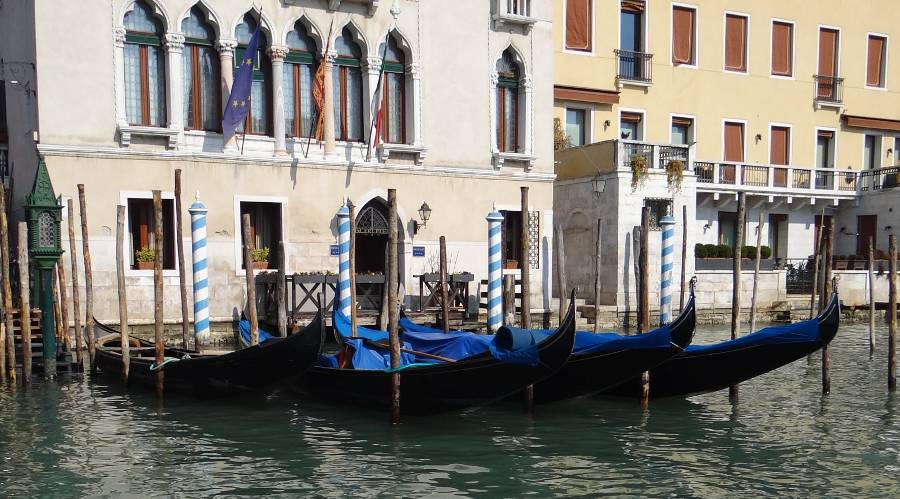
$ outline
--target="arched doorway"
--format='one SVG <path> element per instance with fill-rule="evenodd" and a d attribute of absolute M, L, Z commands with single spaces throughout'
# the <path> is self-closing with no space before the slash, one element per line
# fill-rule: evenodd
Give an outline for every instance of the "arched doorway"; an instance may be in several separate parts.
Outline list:
<path fill-rule="evenodd" d="M 385 250 L 387 246 L 388 236 L 387 206 L 379 199 L 373 199 L 360 210 L 356 220 L 356 240 L 355 267 L 357 273 L 385 273 Z"/>

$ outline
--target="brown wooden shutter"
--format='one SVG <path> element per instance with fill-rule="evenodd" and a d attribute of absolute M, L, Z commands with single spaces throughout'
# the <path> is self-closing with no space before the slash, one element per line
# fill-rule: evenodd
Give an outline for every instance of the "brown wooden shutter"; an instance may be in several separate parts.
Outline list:
<path fill-rule="evenodd" d="M 870 86 L 875 86 L 879 87 L 883 86 L 882 76 L 883 72 L 882 70 L 885 42 L 884 38 L 876 36 L 868 36 L 868 43 L 867 66 L 867 79 L 866 84 Z"/>
<path fill-rule="evenodd" d="M 818 137 L 830 139 L 834 137 L 834 132 L 829 130 L 819 130 L 818 129 L 817 134 Z"/>
<path fill-rule="evenodd" d="M 566 48 L 574 50 L 591 51 L 591 6 L 592 0 L 567 0 L 566 5 Z"/>
<path fill-rule="evenodd" d="M 746 71 L 746 17 L 728 14 L 730 15 L 726 15 L 725 30 L 725 65 L 726 69 L 738 71 Z"/>
<path fill-rule="evenodd" d="M 744 148 L 743 123 L 726 122 L 724 126 L 725 144 L 724 161 L 740 162 L 744 162 Z"/>
<path fill-rule="evenodd" d="M 786 23 L 774 22 L 772 26 L 772 67 L 771 71 L 773 75 L 790 76 L 792 73 L 792 35 L 793 25 Z"/>
<path fill-rule="evenodd" d="M 620 118 L 621 122 L 640 123 L 642 116 L 640 113 L 628 112 L 622 112 Z"/>
<path fill-rule="evenodd" d="M 831 29 L 821 28 L 819 35 L 819 52 L 818 75 L 823 76 L 835 76 L 836 42 L 837 44 L 837 31 Z"/>
<path fill-rule="evenodd" d="M 689 127 L 693 125 L 693 120 L 689 118 L 681 117 L 672 117 L 672 126 L 684 126 Z"/>
<path fill-rule="evenodd" d="M 673 64 L 694 64 L 693 44 L 694 16 L 695 10 L 676 6 L 673 9 L 673 27 L 672 60 Z"/>
<path fill-rule="evenodd" d="M 644 0 L 621 0 L 621 10 L 629 12 L 644 12 L 645 8 L 645 4 Z"/>
<path fill-rule="evenodd" d="M 774 165 L 787 165 L 789 155 L 788 153 L 789 129 L 785 127 L 772 127 L 771 131 L 770 148 L 770 163 Z"/>

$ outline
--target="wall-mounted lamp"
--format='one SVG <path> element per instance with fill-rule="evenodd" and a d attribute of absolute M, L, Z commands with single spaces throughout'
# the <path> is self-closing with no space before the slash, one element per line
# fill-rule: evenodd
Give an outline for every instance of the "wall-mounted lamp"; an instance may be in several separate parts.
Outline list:
<path fill-rule="evenodd" d="M 883 230 L 885 231 L 889 231 L 893 229 L 894 228 L 890 225 L 886 225 Z"/>
<path fill-rule="evenodd" d="M 605 120 L 603 124 L 605 129 L 611 126 L 611 121 L 607 119 L 608 120 Z"/>
<path fill-rule="evenodd" d="M 762 139 L 762 135 L 758 133 L 755 136 L 755 140 L 757 143 L 761 141 Z"/>
<path fill-rule="evenodd" d="M 707 222 L 703 227 L 703 229 L 704 233 L 711 228 L 711 222 Z"/>
<path fill-rule="evenodd" d="M 596 178 L 592 180 L 592 191 L 597 197 L 605 191 L 605 179 Z"/>
<path fill-rule="evenodd" d="M 845 226 L 844 226 L 840 228 L 839 233 L 843 235 L 852 236 L 859 236 L 859 234 L 857 233 L 851 233 L 847 232 L 847 230 Z"/>
<path fill-rule="evenodd" d="M 421 225 L 417 221 L 413 221 L 414 225 L 413 229 L 416 235 L 421 227 L 423 228 L 427 226 L 427 223 L 431 216 L 432 212 L 431 208 L 428 206 L 427 202 L 423 202 L 421 206 L 418 211 L 419 216 L 422 221 Z"/>

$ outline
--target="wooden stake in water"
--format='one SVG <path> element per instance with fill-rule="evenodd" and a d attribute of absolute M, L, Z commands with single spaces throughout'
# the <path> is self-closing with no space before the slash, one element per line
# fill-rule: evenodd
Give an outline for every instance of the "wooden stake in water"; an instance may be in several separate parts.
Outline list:
<path fill-rule="evenodd" d="M 520 187 L 521 199 L 521 219 L 520 242 L 521 252 L 519 264 L 521 275 L 521 327 L 525 329 L 531 329 L 530 284 L 530 251 L 529 220 L 530 216 L 529 209 L 529 188 L 525 186 Z M 533 412 L 533 385 L 528 385 L 524 390 L 524 408 L 527 413 Z"/>
<path fill-rule="evenodd" d="M 399 336 L 399 309 L 398 286 L 399 282 L 397 236 L 397 201 L 395 189 L 388 189 L 388 263 L 386 281 L 388 288 L 388 328 L 390 344 L 391 362 L 391 369 L 395 370 L 400 367 L 401 351 Z M 400 421 L 400 372 L 394 371 L 391 377 L 391 422 L 397 425 Z"/>
<path fill-rule="evenodd" d="M 511 274 L 507 274 L 503 276 L 503 295 L 504 325 L 511 327 L 515 325 L 515 276 Z"/>
<path fill-rule="evenodd" d="M 278 336 L 283 337 L 287 336 L 286 288 L 286 258 L 284 240 L 278 242 L 278 250 L 277 261 L 278 268 L 276 276 L 275 297 L 277 306 L 276 307 Z"/>
<path fill-rule="evenodd" d="M 190 331 L 190 317 L 188 307 L 188 295 L 186 275 L 186 266 L 184 253 L 183 216 L 181 196 L 182 190 L 181 173 L 181 169 L 175 169 L 175 188 L 174 192 L 175 200 L 176 246 L 179 274 L 179 285 L 181 304 L 182 328 L 182 344 L 184 349 L 188 349 L 188 338 L 191 336 Z M 195 350 L 199 350 L 199 347 L 195 345 Z"/>
<path fill-rule="evenodd" d="M 124 249 L 125 229 L 126 207 L 121 205 L 117 207 L 116 257 L 117 279 L 117 285 L 119 314 L 120 344 L 122 360 L 122 371 L 123 381 L 126 385 L 128 382 L 130 362 L 130 348 L 128 326 L 127 299 L 127 289 L 125 279 L 125 253 Z"/>
<path fill-rule="evenodd" d="M 349 265 L 350 283 L 351 315 L 351 336 L 357 337 L 358 317 L 356 287 L 356 269 L 355 265 L 356 249 L 356 222 L 355 205 L 348 202 L 349 213 L 350 231 Z"/>
<path fill-rule="evenodd" d="M 680 296 L 679 311 L 683 310 L 685 301 L 686 287 L 687 286 L 686 279 L 687 240 L 688 236 L 687 227 L 688 227 L 687 218 L 687 205 L 683 205 L 682 214 L 682 223 L 683 227 L 681 256 L 680 279 Z"/>
<path fill-rule="evenodd" d="M 816 300 L 819 282 L 820 262 L 823 251 L 824 214 L 824 208 L 823 208 L 814 248 L 814 260 L 813 277 L 810 301 L 809 320 L 816 316 L 817 307 L 816 306 Z"/>
<path fill-rule="evenodd" d="M 163 273 L 163 219 L 161 194 L 160 190 L 153 190 L 154 225 L 153 229 L 154 239 L 154 336 L 156 375 L 156 397 L 162 400 L 164 392 L 164 370 L 163 366 L 165 350 L 164 321 L 164 311 L 163 306 L 164 296 Z"/>
<path fill-rule="evenodd" d="M 565 263 L 565 250 L 564 231 L 561 224 L 557 224 L 555 229 L 556 233 L 556 246 L 558 286 L 559 302 L 559 323 L 561 324 L 565 316 L 567 309 L 567 279 Z"/>
<path fill-rule="evenodd" d="M 602 290 L 602 282 L 601 278 L 602 264 L 602 219 L 598 219 L 597 224 L 596 252 L 595 261 L 595 270 L 594 303 L 595 301 L 593 332 L 598 334 L 599 330 L 599 315 L 600 297 Z"/>
<path fill-rule="evenodd" d="M 737 215 L 735 225 L 735 236 L 733 254 L 733 282 L 732 305 L 731 330 L 731 339 L 736 339 L 738 333 L 740 322 L 741 298 L 741 252 L 744 245 L 744 231 L 746 203 L 745 193 L 741 192 L 738 196 L 738 200 Z M 729 387 L 729 400 L 733 403 L 737 403 L 739 395 L 738 392 L 738 385 L 733 385 Z"/>
<path fill-rule="evenodd" d="M 888 387 L 890 391 L 895 391 L 897 386 L 896 369 L 897 369 L 896 358 L 897 324 L 897 274 L 898 270 L 897 259 L 897 242 L 896 235 L 892 234 L 889 237 L 889 245 L 888 308 L 887 312 L 888 320 L 889 345 L 888 350 Z"/>
<path fill-rule="evenodd" d="M 26 222 L 18 222 L 18 265 L 20 284 L 20 321 L 21 341 L 23 357 L 22 366 L 23 377 L 26 384 L 30 381 L 32 369 L 31 319 L 29 270 L 28 249 L 28 232 Z"/>
<path fill-rule="evenodd" d="M 65 351 L 72 352 L 72 345 L 69 327 L 68 302 L 68 295 L 67 282 L 64 258 L 61 256 L 57 266 L 57 271 L 59 286 L 59 293 L 61 305 L 60 314 L 61 329 L 63 333 L 62 340 Z"/>
<path fill-rule="evenodd" d="M 77 184 L 80 208 L 82 240 L 85 278 L 85 324 L 87 335 L 89 359 L 91 370 L 95 370 L 95 341 L 93 327 L 93 306 L 92 267 L 89 240 L 88 225 L 84 184 Z"/>
<path fill-rule="evenodd" d="M 875 311 L 874 288 L 874 240 L 871 235 L 868 240 L 868 290 L 869 312 L 869 336 L 870 356 L 874 355 L 875 349 Z"/>
<path fill-rule="evenodd" d="M 440 236 L 439 243 L 440 259 L 441 315 L 442 328 L 445 334 L 449 333 L 449 308 L 448 277 L 447 260 L 446 241 L 445 236 Z"/>
<path fill-rule="evenodd" d="M 251 224 L 249 214 L 245 213 L 242 217 L 243 249 L 243 256 L 245 268 L 245 275 L 247 294 L 247 312 L 250 330 L 251 346 L 259 345 L 258 320 L 256 306 L 256 301 L 254 275 L 251 256 L 251 250 L 253 243 L 251 239 Z"/>
<path fill-rule="evenodd" d="M 51 272 L 52 286 L 52 300 L 54 308 L 54 318 L 55 316 L 54 326 L 56 337 L 58 342 L 57 344 L 60 351 L 64 348 L 66 341 L 64 329 L 65 328 L 61 318 L 63 305 L 59 296 L 60 289 L 58 272 L 55 265 Z M 47 374 L 45 371 L 45 377 Z"/>
<path fill-rule="evenodd" d="M 2 183 L 0 183 L 0 261 L 2 265 L 0 272 L 2 276 L 2 289 L 4 324 L 3 330 L 0 339 L 3 343 L 0 352 L 3 356 L 3 361 L 0 365 L 3 371 L 0 377 L 14 382 L 16 378 L 15 364 L 14 327 L 12 312 L 12 295 L 10 277 L 9 238 L 6 212 L 5 189 Z"/>
<path fill-rule="evenodd" d="M 640 273 L 638 282 L 639 288 L 639 327 L 640 333 L 647 333 L 650 328 L 649 287 L 649 243 L 650 221 L 650 209 L 646 205 L 642 210 L 641 220 L 640 249 L 638 265 Z M 644 371 L 641 376 L 641 405 L 646 408 L 649 404 L 650 384 L 649 371 Z"/>
<path fill-rule="evenodd" d="M 825 266 L 825 274 L 824 291 L 821 297 L 822 309 L 831 297 L 833 286 L 832 274 L 835 230 L 834 232 L 834 219 L 832 218 L 829 224 L 829 229 L 827 239 Z M 830 361 L 829 357 L 828 344 L 826 343 L 822 348 L 822 391 L 823 395 L 829 394 L 831 386 L 830 369 Z"/>
<path fill-rule="evenodd" d="M 77 246 L 75 240 L 75 220 L 73 200 L 69 199 L 67 203 L 68 231 L 69 241 L 70 257 L 72 272 L 72 279 L 74 330 L 75 342 L 76 362 L 80 371 L 83 370 L 83 350 L 84 332 L 82 328 L 81 317 L 80 294 L 78 275 Z"/>
<path fill-rule="evenodd" d="M 755 261 L 752 292 L 751 299 L 750 322 L 750 332 L 755 331 L 756 323 L 757 297 L 759 274 L 761 254 L 761 244 L 763 225 L 763 214 L 761 210 L 759 215 L 757 229 L 756 246 Z"/>

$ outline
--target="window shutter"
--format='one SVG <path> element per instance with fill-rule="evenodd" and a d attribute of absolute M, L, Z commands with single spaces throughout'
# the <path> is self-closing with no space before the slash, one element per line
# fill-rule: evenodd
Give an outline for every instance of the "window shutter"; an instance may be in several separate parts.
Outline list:
<path fill-rule="evenodd" d="M 622 122 L 637 123 L 641 123 L 642 116 L 640 113 L 628 112 L 622 112 L 620 119 Z"/>
<path fill-rule="evenodd" d="M 821 138 L 825 138 L 829 139 L 833 138 L 834 134 L 834 132 L 829 130 L 821 130 L 817 131 L 817 136 Z"/>
<path fill-rule="evenodd" d="M 883 86 L 882 77 L 882 70 L 885 42 L 885 38 L 874 36 L 869 36 L 868 41 L 867 68 L 867 79 L 866 84 L 870 86 Z"/>
<path fill-rule="evenodd" d="M 772 127 L 771 132 L 770 155 L 770 163 L 774 165 L 788 165 L 788 150 L 789 130 L 785 127 Z"/>
<path fill-rule="evenodd" d="M 773 75 L 790 76 L 792 73 L 792 49 L 791 45 L 792 39 L 792 25 L 787 23 L 774 22 L 772 26 L 772 69 L 771 71 Z"/>
<path fill-rule="evenodd" d="M 672 62 L 675 64 L 693 64 L 693 38 L 694 16 L 695 10 L 676 6 L 673 9 L 673 35 Z"/>
<path fill-rule="evenodd" d="M 743 124 L 739 123 L 733 123 L 726 122 L 724 126 L 725 143 L 724 160 L 734 162 L 740 162 L 744 161 L 743 153 L 744 149 L 743 128 Z"/>
<path fill-rule="evenodd" d="M 835 63 L 837 36 L 837 32 L 834 30 L 822 28 L 819 34 L 819 56 L 818 75 L 823 76 L 835 76 Z"/>
<path fill-rule="evenodd" d="M 566 48 L 574 50 L 591 51 L 591 35 L 592 31 L 591 22 L 591 6 L 592 0 L 567 0 L 566 5 Z"/>
<path fill-rule="evenodd" d="M 693 125 L 693 120 L 689 118 L 681 117 L 672 117 L 672 126 L 682 126 L 689 127 Z"/>
<path fill-rule="evenodd" d="M 747 18 L 735 15 L 726 15 L 725 58 L 725 65 L 726 69 L 738 71 L 746 71 L 746 24 Z"/>
<path fill-rule="evenodd" d="M 621 11 L 634 12 L 640 13 L 645 11 L 645 4 L 644 0 L 622 0 L 621 5 Z"/>

